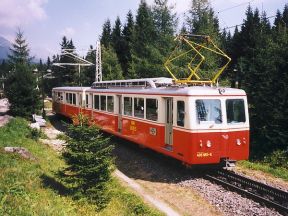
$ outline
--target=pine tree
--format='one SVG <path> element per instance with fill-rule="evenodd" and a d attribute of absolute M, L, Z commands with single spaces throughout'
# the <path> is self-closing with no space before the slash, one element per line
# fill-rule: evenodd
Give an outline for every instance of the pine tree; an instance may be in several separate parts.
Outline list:
<path fill-rule="evenodd" d="M 4 79 L 8 74 L 9 68 L 8 62 L 6 60 L 2 60 L 2 62 L 0 66 L 0 80 L 3 76 Z"/>
<path fill-rule="evenodd" d="M 111 23 L 109 19 L 107 19 L 103 25 L 101 38 L 100 41 L 102 45 L 107 48 L 108 47 L 111 45 L 112 38 L 111 37 Z"/>
<path fill-rule="evenodd" d="M 92 203 L 96 204 L 98 210 L 103 209 L 108 203 L 111 198 L 111 195 L 108 190 L 108 187 L 111 180 L 111 173 L 113 169 L 113 158 L 111 152 L 113 147 L 110 143 L 109 138 L 104 138 L 95 125 L 89 126 L 89 119 L 84 114 L 80 114 L 74 118 L 74 125 L 69 125 L 67 134 L 68 136 L 67 145 L 62 155 L 67 165 L 65 169 L 61 171 L 64 182 L 69 183 L 70 188 L 75 198 L 85 198 Z"/>
<path fill-rule="evenodd" d="M 12 44 L 12 48 L 10 48 L 11 53 L 9 56 L 8 54 L 9 62 L 11 65 L 20 64 L 30 64 L 31 60 L 33 59 L 29 54 L 30 50 L 28 47 L 28 45 L 25 38 L 24 37 L 24 32 L 20 29 L 18 29 L 18 31 L 16 34 L 15 43 Z"/>
<path fill-rule="evenodd" d="M 266 35 L 261 33 L 262 30 L 261 25 L 261 20 L 258 9 L 253 12 L 251 7 L 249 5 L 246 12 L 246 19 L 244 20 L 244 24 L 241 29 L 240 35 L 241 41 L 238 48 L 238 52 L 241 57 L 242 70 L 245 71 L 242 82 L 242 87 L 246 90 L 248 94 L 254 92 L 254 89 L 258 89 L 256 85 L 254 85 L 254 81 L 258 79 L 258 75 L 255 67 L 254 62 L 257 52 L 257 48 L 262 46 L 265 42 L 263 36 Z"/>
<path fill-rule="evenodd" d="M 188 28 L 189 34 L 196 35 L 205 35 L 209 36 L 218 47 L 222 48 L 221 41 L 221 37 L 218 18 L 215 15 L 213 10 L 210 5 L 208 0 L 191 0 L 191 6 L 186 17 L 186 24 Z M 204 57 L 205 55 L 205 60 L 202 64 L 201 68 L 199 69 L 198 74 L 204 79 L 209 79 L 213 78 L 221 64 L 222 58 L 209 51 L 203 48 L 200 52 Z M 201 43 L 204 41 L 199 41 L 195 38 L 192 39 L 195 41 Z M 209 48 L 213 48 L 212 46 Z M 198 62 L 196 58 L 196 61 Z"/>
<path fill-rule="evenodd" d="M 134 41 L 131 54 L 132 60 L 129 66 L 128 72 L 129 76 L 132 76 L 136 78 L 140 78 L 155 77 L 163 75 L 164 71 L 163 65 L 164 61 L 164 57 L 161 54 L 160 49 L 161 48 L 157 47 L 156 30 L 154 23 L 153 16 L 151 9 L 144 0 L 142 0 L 137 11 L 135 26 Z"/>
<path fill-rule="evenodd" d="M 282 15 L 282 21 L 286 26 L 288 29 L 288 5 L 287 3 L 284 7 L 284 9 Z"/>
<path fill-rule="evenodd" d="M 7 75 L 7 79 L 5 82 L 5 94 L 9 101 L 10 105 L 10 111 L 12 115 L 20 116 L 25 117 L 31 117 L 31 115 L 38 111 L 40 107 L 39 98 L 39 92 L 36 88 L 37 84 L 36 81 L 36 77 L 32 74 L 32 69 L 29 64 L 32 58 L 29 55 L 29 47 L 24 38 L 24 34 L 20 29 L 16 34 L 15 42 L 12 44 L 11 55 L 9 55 L 9 62 L 12 68 L 10 73 Z"/>
<path fill-rule="evenodd" d="M 270 153 L 274 150 L 279 150 L 286 151 L 288 147 L 287 143 L 288 139 L 288 131 L 286 125 L 288 119 L 287 114 L 287 101 L 282 99 L 288 95 L 287 87 L 288 75 L 284 72 L 288 70 L 288 35 L 287 28 L 283 22 L 279 23 L 276 22 L 277 16 L 276 16 L 274 24 L 279 25 L 275 28 L 267 41 L 267 48 L 263 51 L 268 57 L 263 59 L 263 65 L 265 65 L 264 72 L 266 89 L 262 89 L 265 99 L 267 98 L 266 104 L 260 104 L 258 112 L 263 115 L 263 128 L 258 129 L 262 139 L 268 140 L 266 149 L 265 150 Z M 283 13 L 279 15 L 282 17 L 288 12 L 287 4 L 284 8 Z M 286 153 L 286 162 L 288 157 Z"/>
<path fill-rule="evenodd" d="M 44 69 L 44 93 L 49 96 L 53 96 L 51 95 L 52 93 L 52 88 L 56 86 L 54 77 L 53 70 L 55 69 L 54 67 L 52 71 L 51 69 L 52 67 L 52 63 L 50 57 L 47 57 L 46 66 Z"/>
<path fill-rule="evenodd" d="M 231 59 L 231 61 L 227 70 L 226 76 L 227 76 L 231 83 L 231 87 L 235 87 L 241 88 L 242 86 L 243 75 L 242 72 L 244 71 L 243 68 L 241 56 L 239 51 L 239 47 L 241 47 L 241 37 L 237 26 L 236 25 L 233 36 L 227 41 L 227 49 L 226 51 L 228 55 Z M 236 86 L 236 81 L 238 85 Z"/>
<path fill-rule="evenodd" d="M 95 80 L 95 65 L 89 67 L 85 67 L 83 70 L 83 73 L 81 73 L 81 79 L 83 83 L 83 86 L 91 86 L 91 85 Z M 85 59 L 90 62 L 95 63 L 96 59 L 96 53 L 92 45 L 90 45 L 90 50 L 88 51 L 86 56 Z"/>
<path fill-rule="evenodd" d="M 112 47 L 105 48 L 103 45 L 101 49 L 102 53 L 102 66 L 103 80 L 119 80 L 124 78 L 120 63 L 119 63 L 116 52 L 115 51 Z"/>
<path fill-rule="evenodd" d="M 137 56 L 141 57 L 145 57 L 148 53 L 147 54 L 148 50 L 146 48 L 148 44 L 152 44 L 155 42 L 156 36 L 156 32 L 155 27 L 153 21 L 151 8 L 148 6 L 145 0 L 141 0 L 139 7 L 137 11 L 135 27 L 135 39 L 133 49 L 134 49 L 134 53 L 137 53 Z"/>
<path fill-rule="evenodd" d="M 47 58 L 47 63 L 46 61 L 47 67 L 48 70 L 51 66 L 51 61 L 49 55 Z"/>
<path fill-rule="evenodd" d="M 121 66 L 121 69 L 124 70 L 126 65 L 126 55 L 125 51 L 126 45 L 124 41 L 125 40 L 123 35 L 122 34 L 122 27 L 121 22 L 119 17 L 116 18 L 115 24 L 113 28 L 111 36 L 112 38 L 112 45 L 117 55 L 118 60 Z"/>
<path fill-rule="evenodd" d="M 134 39 L 134 22 L 133 15 L 131 11 L 129 11 L 127 15 L 127 20 L 125 25 L 124 25 L 122 33 L 123 37 L 123 54 L 122 52 L 123 57 L 122 64 L 123 74 L 125 78 L 134 78 L 134 76 L 133 74 L 129 74 L 128 76 L 129 65 L 131 64 L 132 60 L 132 46 Z"/>
<path fill-rule="evenodd" d="M 197 23 L 199 23 L 202 16 L 203 12 L 207 12 L 207 11 L 209 8 L 209 1 L 207 0 L 191 0 L 190 3 L 190 7 L 188 11 L 188 15 L 186 15 L 186 24 L 190 33 L 193 33 L 198 30 L 197 27 Z"/>
<path fill-rule="evenodd" d="M 121 39 L 122 41 L 121 32 L 122 32 L 121 29 L 122 28 L 121 23 L 119 16 L 117 16 L 114 27 L 113 28 L 111 35 L 112 41 L 112 45 L 116 52 L 116 53 L 121 52 Z"/>
<path fill-rule="evenodd" d="M 154 0 L 154 4 L 152 8 L 153 19 L 155 24 L 156 32 L 156 34 L 157 46 L 163 56 L 167 56 L 169 52 L 171 52 L 173 44 L 174 34 L 176 31 L 177 26 L 177 22 L 176 13 L 172 12 L 174 8 L 172 6 L 168 7 L 168 0 Z"/>
<path fill-rule="evenodd" d="M 32 69 L 26 64 L 22 64 L 18 63 L 14 65 L 14 69 L 9 74 L 5 83 L 5 94 L 9 101 L 10 105 L 10 111 L 12 115 L 19 116 L 27 118 L 31 117 L 32 113 L 33 114 L 40 110 L 39 90 L 36 89 L 37 84 L 36 81 L 36 77 L 32 73 Z"/>
<path fill-rule="evenodd" d="M 53 70 L 55 72 L 56 86 L 71 86 L 80 85 L 81 81 L 79 75 L 79 71 L 78 67 L 74 66 L 66 66 L 64 67 L 58 67 L 57 69 Z M 63 36 L 62 41 L 60 45 L 61 46 L 61 50 L 66 50 L 66 52 L 75 54 L 76 55 L 75 51 L 75 47 L 71 38 L 69 41 L 66 36 Z M 76 63 L 76 62 L 71 56 L 65 55 L 64 55 L 62 51 L 62 55 L 53 58 L 53 63 Z"/>
<path fill-rule="evenodd" d="M 284 99 L 288 94 L 287 88 L 288 78 L 286 71 L 288 71 L 288 37 L 288 31 L 286 25 L 284 15 L 287 17 L 288 13 L 288 7 L 285 5 L 283 12 L 277 11 L 273 27 L 271 27 L 265 12 L 260 15 L 258 9 L 253 10 L 249 5 L 246 11 L 246 17 L 240 31 L 236 28 L 230 43 L 227 43 L 228 47 L 228 53 L 232 58 L 231 70 L 236 69 L 233 79 L 238 80 L 240 85 L 247 93 L 249 104 L 249 112 L 251 139 L 251 158 L 262 159 L 276 150 L 277 153 L 273 155 L 275 161 L 282 161 L 286 159 L 286 167 L 287 165 L 287 152 L 288 131 L 286 126 L 288 119 L 288 114 L 287 110 L 288 102 Z M 281 149 L 281 154 L 278 153 Z"/>

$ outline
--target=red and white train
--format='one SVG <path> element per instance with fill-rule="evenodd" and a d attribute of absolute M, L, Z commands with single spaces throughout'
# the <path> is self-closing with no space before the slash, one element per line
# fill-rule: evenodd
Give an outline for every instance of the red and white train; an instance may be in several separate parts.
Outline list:
<path fill-rule="evenodd" d="M 223 88 L 204 86 L 192 86 L 174 85 L 171 78 L 153 78 L 149 79 L 140 79 L 96 82 L 90 87 L 57 87 L 52 90 L 53 98 L 53 112 L 61 114 L 70 118 L 81 112 L 86 114 L 104 131 L 152 149 L 156 151 L 179 160 L 188 165 L 201 164 L 215 164 L 225 161 L 235 161 L 248 159 L 249 153 L 249 126 L 248 107 L 246 94 L 243 90 L 230 88 Z"/>

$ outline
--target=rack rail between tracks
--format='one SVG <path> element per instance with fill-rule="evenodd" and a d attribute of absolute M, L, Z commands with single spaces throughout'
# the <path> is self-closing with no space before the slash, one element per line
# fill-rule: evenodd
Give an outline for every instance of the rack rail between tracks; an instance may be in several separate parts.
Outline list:
<path fill-rule="evenodd" d="M 260 203 L 273 208 L 283 214 L 288 216 L 288 192 L 269 186 L 263 183 L 252 180 L 243 176 L 237 174 L 231 171 L 223 170 L 218 170 L 214 173 L 205 175 L 205 178 L 209 180 L 222 185 L 223 186 L 233 190 L 239 193 Z"/>

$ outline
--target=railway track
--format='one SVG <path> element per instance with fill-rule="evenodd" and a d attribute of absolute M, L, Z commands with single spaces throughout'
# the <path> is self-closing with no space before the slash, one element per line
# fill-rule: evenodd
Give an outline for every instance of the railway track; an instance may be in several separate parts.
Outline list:
<path fill-rule="evenodd" d="M 206 179 L 214 182 L 237 192 L 260 203 L 273 208 L 282 214 L 288 216 L 288 192 L 284 191 L 250 179 L 226 170 L 218 170 L 213 173 L 204 175 Z"/>

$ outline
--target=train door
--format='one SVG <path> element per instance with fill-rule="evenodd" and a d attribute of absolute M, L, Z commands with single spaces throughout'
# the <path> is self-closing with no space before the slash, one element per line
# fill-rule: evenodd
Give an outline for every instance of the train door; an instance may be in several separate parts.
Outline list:
<path fill-rule="evenodd" d="M 165 98 L 165 144 L 169 147 L 171 148 L 173 144 L 173 98 Z"/>
<path fill-rule="evenodd" d="M 53 95 L 53 109 L 55 113 L 61 113 L 61 105 L 62 101 L 61 99 L 62 95 L 61 97 L 62 93 L 60 92 L 54 92 Z"/>
<path fill-rule="evenodd" d="M 120 132 L 121 134 L 122 130 L 122 95 L 117 95 L 118 101 L 118 132 Z"/>

